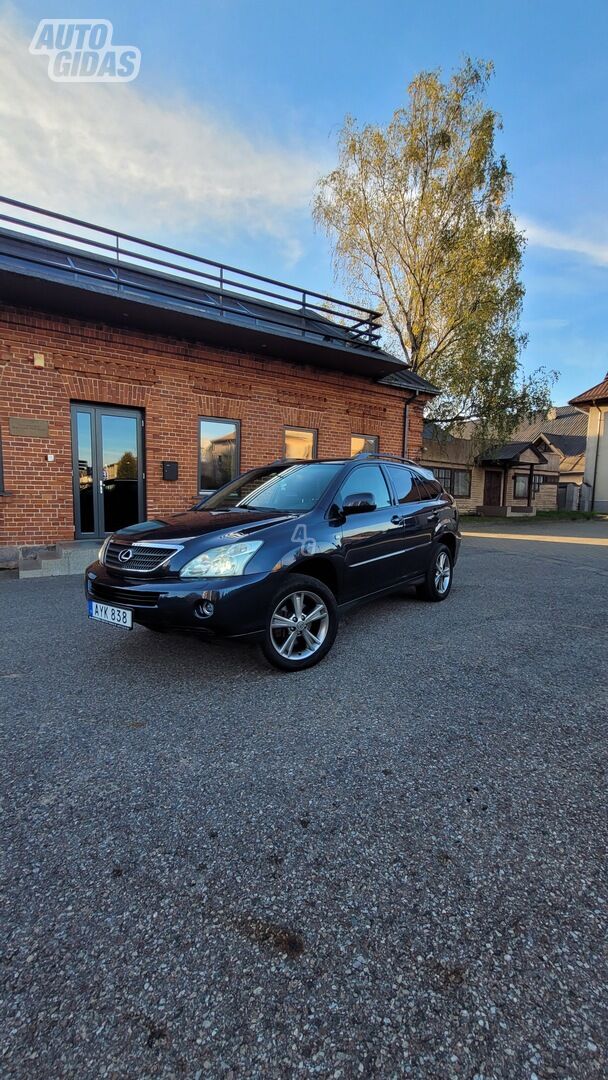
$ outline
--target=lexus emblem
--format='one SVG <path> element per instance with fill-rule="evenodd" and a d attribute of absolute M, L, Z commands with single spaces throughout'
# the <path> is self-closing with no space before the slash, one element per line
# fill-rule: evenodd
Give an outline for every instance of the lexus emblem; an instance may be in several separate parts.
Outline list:
<path fill-rule="evenodd" d="M 131 548 L 127 548 L 122 550 L 121 550 L 118 556 L 119 561 L 125 563 L 131 560 L 133 556 L 133 552 Z"/>

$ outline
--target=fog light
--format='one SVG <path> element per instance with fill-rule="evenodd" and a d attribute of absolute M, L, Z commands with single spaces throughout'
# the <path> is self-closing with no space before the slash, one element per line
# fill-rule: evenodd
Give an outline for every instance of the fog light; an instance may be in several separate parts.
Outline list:
<path fill-rule="evenodd" d="M 214 604 L 208 599 L 197 604 L 195 608 L 195 613 L 197 617 L 202 618 L 210 617 L 214 612 Z"/>

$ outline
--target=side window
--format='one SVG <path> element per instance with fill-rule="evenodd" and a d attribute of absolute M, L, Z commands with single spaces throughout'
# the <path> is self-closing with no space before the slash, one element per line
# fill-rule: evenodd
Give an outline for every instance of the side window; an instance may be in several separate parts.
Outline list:
<path fill-rule="evenodd" d="M 427 481 L 427 479 L 414 474 L 414 488 L 416 492 L 416 498 L 420 501 L 427 501 L 435 497 L 431 492 L 431 481 Z"/>
<path fill-rule="evenodd" d="M 441 497 L 443 493 L 441 484 L 436 480 L 424 477 L 424 485 L 428 493 L 428 497 L 432 499 L 436 499 Z"/>
<path fill-rule="evenodd" d="M 423 496 L 418 494 L 415 484 L 415 479 L 410 470 L 404 467 L 389 464 L 387 466 L 397 497 L 398 502 L 401 504 L 417 501 Z"/>
<path fill-rule="evenodd" d="M 337 500 L 340 506 L 348 495 L 366 492 L 371 493 L 378 509 L 390 506 L 391 502 L 389 491 L 381 469 L 376 465 L 361 465 L 350 473 L 340 490 Z"/>

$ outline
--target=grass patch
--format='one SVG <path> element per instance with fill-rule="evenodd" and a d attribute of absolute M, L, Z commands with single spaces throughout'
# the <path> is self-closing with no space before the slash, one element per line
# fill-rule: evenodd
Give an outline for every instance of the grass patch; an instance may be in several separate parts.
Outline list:
<path fill-rule="evenodd" d="M 519 517 L 493 516 L 482 516 L 471 514 L 461 514 L 461 522 L 486 524 L 487 523 L 499 523 L 505 525 L 511 524 L 519 526 L 523 523 L 570 521 L 579 521 L 600 520 L 606 517 L 596 512 L 558 510 L 554 511 L 540 511 L 534 516 L 523 515 Z"/>

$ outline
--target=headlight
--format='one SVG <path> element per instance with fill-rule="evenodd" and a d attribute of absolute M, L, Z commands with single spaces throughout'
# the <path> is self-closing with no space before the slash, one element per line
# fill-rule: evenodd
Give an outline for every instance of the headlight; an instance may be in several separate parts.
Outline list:
<path fill-rule="evenodd" d="M 253 555 L 262 545 L 263 541 L 249 541 L 236 543 L 210 549 L 194 558 L 181 569 L 180 576 L 189 578 L 224 577 L 238 576 L 244 573 L 244 569 Z"/>
<path fill-rule="evenodd" d="M 111 535 L 109 535 L 104 541 L 99 551 L 98 556 L 98 561 L 103 564 L 105 555 L 106 552 L 111 539 Z"/>

